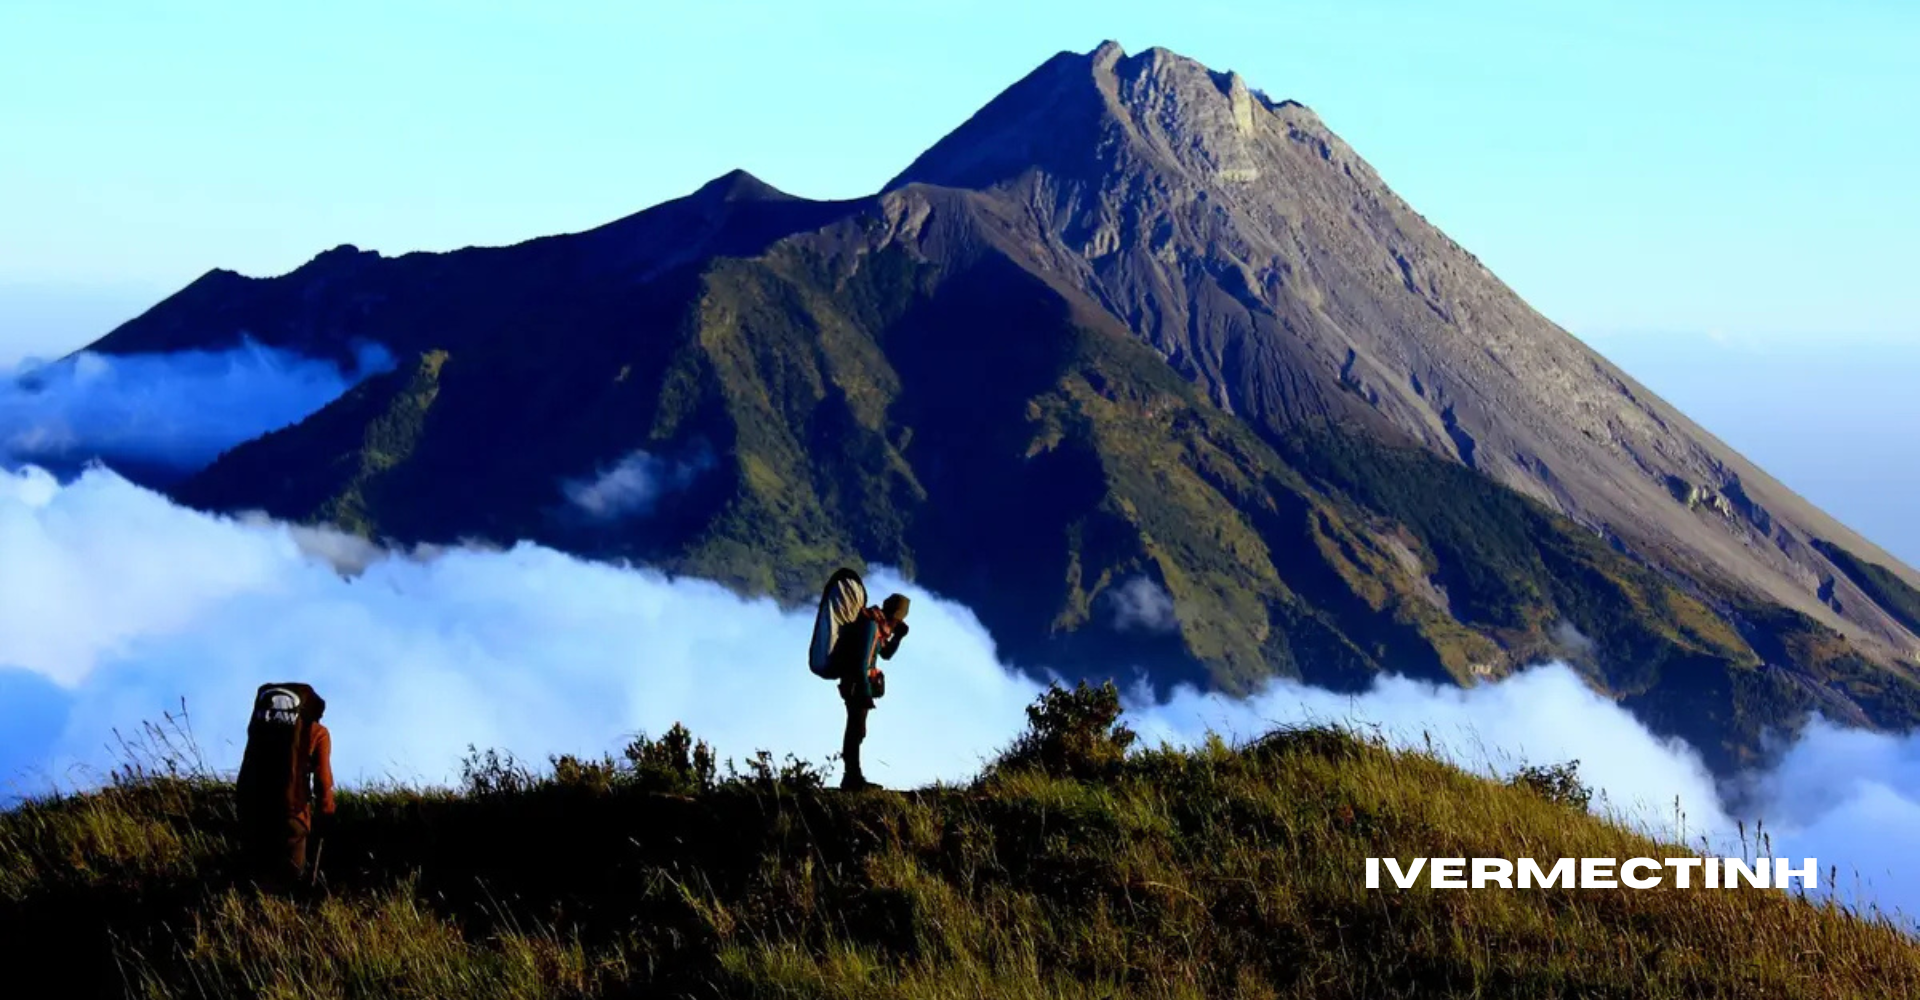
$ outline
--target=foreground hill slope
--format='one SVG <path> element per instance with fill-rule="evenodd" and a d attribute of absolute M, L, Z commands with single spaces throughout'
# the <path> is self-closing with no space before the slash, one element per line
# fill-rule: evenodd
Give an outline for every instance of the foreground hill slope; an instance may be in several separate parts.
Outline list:
<path fill-rule="evenodd" d="M 1354 689 L 1382 670 L 1467 684 L 1549 657 L 1569 660 L 1662 733 L 1687 737 L 1722 771 L 1754 756 L 1767 726 L 1794 726 L 1813 709 L 1853 725 L 1903 729 L 1920 720 L 1920 577 L 1760 473 L 1536 313 L 1412 210 L 1308 111 L 1158 49 L 1130 58 L 1112 46 L 1050 60 L 937 145 L 877 196 L 829 204 L 796 199 L 738 171 L 679 199 L 592 231 L 511 246 L 389 258 L 343 246 L 278 279 L 213 272 L 96 344 L 109 353 L 215 346 L 242 335 L 312 354 L 347 358 L 359 340 L 383 343 L 403 362 L 300 424 L 241 445 L 171 492 L 205 510 L 255 509 L 405 542 L 531 539 L 594 557 L 628 559 L 803 600 L 838 563 L 885 562 L 975 609 L 1013 663 L 1096 677 L 1138 669 L 1160 688 L 1183 681 L 1243 692 L 1278 674 Z"/>
<path fill-rule="evenodd" d="M 1244 747 L 1128 753 L 1111 695 L 1057 692 L 1036 705 L 1034 726 L 986 776 L 967 786 L 900 792 L 823 792 L 807 765 L 760 760 L 730 777 L 715 774 L 710 751 L 679 731 L 631 745 L 618 761 L 562 758 L 539 776 L 493 754 L 474 757 L 463 792 L 393 789 L 348 793 L 322 855 L 325 888 L 290 901 L 258 896 L 232 870 L 235 828 L 228 786 L 205 776 L 139 774 L 96 794 L 33 804 L 0 816 L 0 951 L 15 976 L 58 970 L 66 997 L 850 997 L 1892 997 L 1920 992 L 1920 947 L 1894 927 L 1769 890 L 1364 890 L 1365 857 L 1682 857 L 1577 809 L 1578 786 L 1546 779 L 1502 785 L 1332 730 L 1280 731 Z"/>

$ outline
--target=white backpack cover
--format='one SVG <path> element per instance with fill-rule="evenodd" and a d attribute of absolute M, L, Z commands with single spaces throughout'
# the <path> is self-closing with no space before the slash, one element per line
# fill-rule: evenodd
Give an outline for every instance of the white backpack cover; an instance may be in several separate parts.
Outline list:
<path fill-rule="evenodd" d="M 866 606 L 866 591 L 860 576 L 852 569 L 842 568 L 835 571 L 823 589 L 809 650 L 809 669 L 814 675 L 827 679 L 838 679 L 831 657 L 842 629 L 856 621 Z"/>

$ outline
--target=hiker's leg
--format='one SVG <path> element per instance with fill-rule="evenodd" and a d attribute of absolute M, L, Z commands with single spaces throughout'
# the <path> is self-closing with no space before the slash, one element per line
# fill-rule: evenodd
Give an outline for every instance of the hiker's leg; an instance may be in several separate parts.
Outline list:
<path fill-rule="evenodd" d="M 843 743 L 842 757 L 844 770 L 843 785 L 853 785 L 863 783 L 864 779 L 860 758 L 860 747 L 866 735 L 866 719 L 869 707 L 857 692 L 846 699 L 847 719 Z"/>
<path fill-rule="evenodd" d="M 285 851 L 281 831 L 276 827 L 267 827 L 257 822 L 248 826 L 243 833 L 243 852 L 247 877 L 263 891 L 277 891 L 283 880 Z"/>
<path fill-rule="evenodd" d="M 301 816 L 290 817 L 284 829 L 283 848 L 280 863 L 290 885 L 299 885 L 306 869 L 309 825 Z"/>

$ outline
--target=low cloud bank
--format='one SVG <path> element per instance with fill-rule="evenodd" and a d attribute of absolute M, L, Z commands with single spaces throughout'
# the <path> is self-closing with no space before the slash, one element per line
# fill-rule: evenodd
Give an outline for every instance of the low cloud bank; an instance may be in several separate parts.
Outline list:
<path fill-rule="evenodd" d="M 31 463 L 62 470 L 98 460 L 175 475 L 203 468 L 227 448 L 306 418 L 368 376 L 391 369 L 393 360 L 379 345 L 363 345 L 351 370 L 246 340 L 231 350 L 139 355 L 80 354 L 59 361 L 0 372 L 0 466 L 13 467 Z"/>
<path fill-rule="evenodd" d="M 467 744 L 505 749 L 536 762 L 553 753 L 610 751 L 634 731 L 660 732 L 679 721 L 736 759 L 761 748 L 821 761 L 837 749 L 842 716 L 833 688 L 802 669 L 810 615 L 738 597 L 713 583 L 591 563 L 535 546 L 388 552 L 328 531 L 191 513 L 100 468 L 63 485 L 41 470 L 0 474 L 0 779 L 16 794 L 81 783 L 112 759 L 111 731 L 128 731 L 186 701 L 202 748 L 214 767 L 236 766 L 250 694 L 263 679 L 307 679 L 327 694 L 341 780 L 452 781 Z M 1150 742 L 1194 743 L 1211 731 L 1242 738 L 1303 720 L 1376 726 L 1398 745 L 1432 748 L 1472 769 L 1507 773 L 1522 764 L 1580 759 L 1582 776 L 1606 797 L 1601 805 L 1656 830 L 1684 810 L 1690 840 L 1732 844 L 1733 820 L 1720 810 L 1711 778 L 1688 747 L 1658 739 L 1564 668 L 1550 667 L 1466 690 L 1389 677 L 1357 697 L 1283 683 L 1243 702 L 1183 690 L 1162 704 L 1134 698 L 1129 721 Z M 914 596 L 914 635 L 890 669 L 889 694 L 871 722 L 868 774 L 892 786 L 968 778 L 1019 731 L 1040 684 L 1000 665 L 990 635 L 966 608 L 880 571 L 870 589 Z M 1920 887 L 1897 853 L 1920 834 L 1920 742 L 1815 725 L 1772 770 L 1745 779 L 1779 856 L 1814 856 L 1866 881 L 1857 898 L 1914 912 Z"/>

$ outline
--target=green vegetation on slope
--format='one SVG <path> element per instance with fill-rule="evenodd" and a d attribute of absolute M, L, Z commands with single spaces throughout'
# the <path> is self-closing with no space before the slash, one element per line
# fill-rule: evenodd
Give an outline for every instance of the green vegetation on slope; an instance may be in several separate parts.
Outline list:
<path fill-rule="evenodd" d="M 1615 551 L 1598 536 L 1534 501 L 1468 469 L 1412 448 L 1398 448 L 1330 428 L 1282 443 L 1287 459 L 1317 482 L 1407 529 L 1418 541 L 1427 569 L 1447 592 L 1454 616 L 1465 626 L 1503 641 L 1514 664 L 1550 657 L 1566 659 L 1616 695 L 1658 733 L 1686 738 L 1721 773 L 1752 762 L 1767 731 L 1796 731 L 1812 708 L 1832 709 L 1821 697 L 1845 698 L 1877 725 L 1899 728 L 1920 714 L 1920 683 L 1869 662 L 1836 634 L 1799 614 L 1737 594 L 1691 594 L 1667 578 Z M 1587 641 L 1570 645 L 1558 634 L 1564 622 Z M 1789 665 L 1802 674 L 1799 681 L 1776 668 Z"/>
<path fill-rule="evenodd" d="M 1909 672 L 1889 670 L 1865 658 L 1837 632 L 1796 611 L 1771 606 L 1747 607 L 1743 613 L 1757 648 L 1773 662 L 1788 662 L 1802 665 L 1809 681 L 1845 697 L 1864 714 L 1866 723 L 1889 729 L 1901 729 L 1920 711 L 1920 686 Z"/>
<path fill-rule="evenodd" d="M 1843 548 L 1821 540 L 1814 540 L 1813 546 L 1832 561 L 1872 600 L 1910 630 L 1920 633 L 1920 593 L 1884 566 L 1858 558 Z"/>
<path fill-rule="evenodd" d="M 995 254 L 949 269 L 915 261 L 897 248 L 843 257 L 788 248 L 755 260 L 718 262 L 705 273 L 695 335 L 678 367 L 703 373 L 696 384 L 723 420 L 711 433 L 730 442 L 731 494 L 671 566 L 748 589 L 802 598 L 837 564 L 865 559 L 901 567 L 982 614 L 1015 660 L 1063 665 L 1128 658 L 1147 665 L 1162 686 L 1184 679 L 1250 692 L 1276 673 L 1357 689 L 1385 668 L 1435 679 L 1468 680 L 1474 664 L 1503 661 L 1495 642 L 1456 623 L 1381 545 L 1242 424 L 1199 398 L 1197 390 L 1125 330 L 1075 312 L 1058 293 Z M 1167 589 L 1179 617 L 1172 636 L 1115 635 L 1101 601 L 1136 576 Z"/>
<path fill-rule="evenodd" d="M 404 463 L 418 446 L 426 418 L 438 394 L 440 373 L 448 358 L 447 352 L 438 350 L 424 353 L 388 406 L 368 423 L 358 455 L 359 465 L 338 494 L 320 508 L 317 516 L 364 536 L 377 536 L 366 493 L 378 489 L 383 475 Z"/>
<path fill-rule="evenodd" d="M 1382 445 L 1360 435 L 1328 430 L 1287 441 L 1287 458 L 1366 507 L 1406 526 L 1424 546 L 1460 620 L 1521 642 L 1539 639 L 1559 619 L 1567 620 L 1604 650 L 1605 681 L 1612 690 L 1630 692 L 1656 677 L 1664 661 L 1694 653 L 1752 663 L 1753 656 L 1736 632 L 1702 603 L 1663 578 L 1610 549 L 1602 540 L 1564 517 L 1466 467 L 1438 459 L 1423 450 Z"/>
<path fill-rule="evenodd" d="M 406 466 L 421 438 L 426 417 L 439 392 L 440 375 L 449 355 L 438 350 L 422 353 L 409 365 L 369 378 L 305 422 L 267 434 L 234 451 L 180 489 L 180 499 L 191 504 L 211 502 L 236 490 L 255 490 L 255 505 L 290 521 L 325 521 L 362 536 L 379 537 L 379 516 L 388 499 L 378 489 L 386 475 Z"/>
<path fill-rule="evenodd" d="M 1437 649 L 1425 631 L 1444 632 L 1445 613 L 1416 597 L 1417 584 L 1334 504 L 1242 423 L 1200 399 L 1197 390 L 1124 332 L 1080 330 L 1068 374 L 1053 392 L 1036 400 L 1050 448 L 1065 440 L 1083 440 L 1100 462 L 1107 494 L 1102 506 L 1124 523 L 1177 606 L 1187 649 L 1210 668 L 1210 681 L 1227 691 L 1252 692 L 1276 673 L 1334 686 L 1361 687 L 1382 669 L 1433 679 L 1467 680 L 1466 663 Z M 1093 589 L 1120 583 L 1120 572 L 1137 566 L 1111 563 Z M 1075 548 L 1076 565 L 1094 564 L 1094 552 Z"/>
<path fill-rule="evenodd" d="M 1669 857 L 1680 853 L 1575 810 L 1582 791 L 1554 767 L 1507 786 L 1334 730 L 1283 730 L 1238 748 L 1215 742 L 1195 751 L 1130 748 L 1113 689 L 1050 692 L 1028 712 L 1033 726 L 977 781 L 908 793 L 823 791 L 811 766 L 759 756 L 737 771 L 678 729 L 659 740 L 638 739 L 617 759 L 560 758 L 540 774 L 493 754 L 473 755 L 462 792 L 370 789 L 347 793 L 323 856 L 324 890 L 292 900 L 264 898 L 238 882 L 231 863 L 235 831 L 228 786 L 196 772 L 129 773 L 106 791 L 31 804 L 0 816 L 0 936 L 17 977 L 30 968 L 58 972 L 67 996 L 222 997 L 572 997 L 605 996 L 857 997 L 1888 997 L 1920 992 L 1920 948 L 1895 928 L 1779 892 L 1756 890 L 1364 890 L 1364 857 Z"/>

